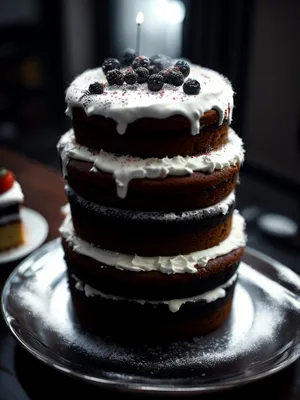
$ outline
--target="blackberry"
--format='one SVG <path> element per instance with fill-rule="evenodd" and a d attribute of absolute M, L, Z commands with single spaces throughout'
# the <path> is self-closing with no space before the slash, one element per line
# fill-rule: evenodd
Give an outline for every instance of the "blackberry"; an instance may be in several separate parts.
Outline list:
<path fill-rule="evenodd" d="M 113 69 L 115 70 L 108 71 L 106 77 L 108 82 L 110 86 L 113 85 L 117 85 L 121 86 L 123 84 L 124 80 L 124 76 L 122 72 L 117 69 Z"/>
<path fill-rule="evenodd" d="M 154 91 L 158 91 L 163 87 L 164 83 L 164 79 L 162 75 L 156 74 L 154 74 L 150 76 L 148 80 L 148 86 L 149 90 Z"/>
<path fill-rule="evenodd" d="M 166 74 L 165 77 L 165 82 L 171 85 L 176 86 L 180 86 L 182 85 L 184 81 L 184 77 L 182 73 L 178 70 L 175 68 L 172 68 L 168 69 Z"/>
<path fill-rule="evenodd" d="M 120 55 L 119 60 L 120 58 L 121 65 L 126 67 L 130 66 L 136 57 L 136 51 L 130 48 L 126 48 Z"/>
<path fill-rule="evenodd" d="M 147 68 L 141 67 L 137 67 L 139 68 L 135 69 L 135 73 L 137 74 L 137 82 L 139 83 L 143 83 L 147 81 L 149 77 L 149 72 Z"/>
<path fill-rule="evenodd" d="M 129 70 L 127 71 L 126 71 L 124 75 L 124 79 L 126 83 L 131 85 L 136 83 L 138 77 L 136 72 Z"/>
<path fill-rule="evenodd" d="M 150 61 L 147 57 L 143 56 L 137 56 L 132 63 L 132 68 L 134 69 L 138 69 L 136 68 L 142 67 L 146 68 L 150 65 Z"/>
<path fill-rule="evenodd" d="M 169 72 L 169 69 L 163 69 L 165 70 L 161 70 L 158 74 L 162 76 L 164 80 L 164 82 L 168 83 L 167 82 L 167 76 Z"/>
<path fill-rule="evenodd" d="M 174 66 L 176 68 L 181 72 L 185 79 L 189 74 L 190 72 L 190 67 L 188 63 L 187 62 L 183 60 L 180 60 L 176 62 Z"/>
<path fill-rule="evenodd" d="M 109 72 L 107 71 L 116 70 L 120 70 L 120 62 L 115 58 L 108 58 L 103 62 L 102 67 L 102 69 L 105 74 L 105 75 Z"/>
<path fill-rule="evenodd" d="M 195 95 L 197 95 L 200 91 L 200 84 L 197 80 L 193 79 L 188 79 L 184 82 L 183 86 L 183 89 L 186 94 Z"/>
<path fill-rule="evenodd" d="M 104 89 L 103 84 L 102 84 L 98 82 L 95 82 L 89 85 L 89 89 L 88 90 L 90 94 L 102 94 Z"/>

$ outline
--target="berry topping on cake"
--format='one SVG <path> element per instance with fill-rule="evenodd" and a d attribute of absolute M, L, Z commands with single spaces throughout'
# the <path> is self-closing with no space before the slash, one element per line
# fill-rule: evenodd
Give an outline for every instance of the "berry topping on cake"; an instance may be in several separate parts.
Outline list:
<path fill-rule="evenodd" d="M 126 83 L 132 85 L 136 83 L 138 77 L 136 72 L 131 70 L 129 70 L 124 73 L 124 79 Z"/>
<path fill-rule="evenodd" d="M 137 82 L 139 83 L 143 83 L 147 81 L 149 77 L 149 72 L 147 68 L 141 67 L 137 67 L 139 68 L 135 69 L 135 73 L 137 74 Z"/>
<path fill-rule="evenodd" d="M 102 67 L 102 69 L 105 74 L 106 75 L 109 71 L 114 70 L 120 70 L 120 62 L 115 58 L 108 58 L 103 62 Z"/>
<path fill-rule="evenodd" d="M 184 81 L 184 77 L 183 75 L 178 69 L 174 68 L 169 68 L 171 69 L 168 69 L 164 77 L 165 82 L 170 84 L 171 85 L 176 86 L 180 86 L 182 85 Z"/>
<path fill-rule="evenodd" d="M 122 66 L 126 67 L 130 66 L 136 57 L 136 51 L 130 48 L 127 48 L 121 53 L 119 58 Z"/>
<path fill-rule="evenodd" d="M 148 80 L 148 86 L 149 90 L 154 91 L 158 91 L 163 87 L 164 83 L 164 78 L 162 77 L 163 76 L 158 74 L 154 74 L 150 76 Z"/>
<path fill-rule="evenodd" d="M 158 53 L 153 55 L 149 58 L 151 64 L 155 64 L 156 59 L 163 60 L 166 65 L 165 69 L 171 66 L 173 61 L 172 62 L 172 58 L 163 54 Z"/>
<path fill-rule="evenodd" d="M 154 60 L 153 63 L 149 68 L 152 68 L 153 72 L 154 73 L 156 74 L 163 70 L 168 68 L 170 67 L 170 63 L 165 59 L 162 58 L 158 58 Z"/>
<path fill-rule="evenodd" d="M 185 79 L 189 74 L 190 72 L 190 67 L 188 63 L 187 62 L 183 60 L 180 60 L 176 62 L 174 66 L 176 68 L 181 72 Z"/>
<path fill-rule="evenodd" d="M 0 194 L 2 194 L 8 191 L 13 186 L 15 179 L 15 178 L 14 174 L 10 171 L 4 168 L 1 168 L 0 171 Z"/>
<path fill-rule="evenodd" d="M 183 89 L 186 94 L 195 95 L 197 95 L 200 91 L 200 84 L 197 80 L 193 79 L 188 79 L 184 82 L 183 86 Z"/>
<path fill-rule="evenodd" d="M 149 75 L 152 75 L 157 73 L 156 67 L 155 65 L 151 65 L 147 68 L 149 72 Z"/>
<path fill-rule="evenodd" d="M 142 67 L 147 68 L 150 64 L 150 59 L 144 56 L 139 56 L 137 57 L 136 57 L 132 64 L 132 68 L 135 69 Z"/>
<path fill-rule="evenodd" d="M 164 78 L 164 82 L 166 82 L 166 79 L 169 72 L 169 69 L 165 69 L 161 71 L 158 73 L 158 74 L 162 76 Z"/>
<path fill-rule="evenodd" d="M 89 85 L 89 94 L 102 94 L 104 89 L 104 85 L 99 82 L 95 82 Z"/>
<path fill-rule="evenodd" d="M 136 72 L 129 70 L 124 73 L 124 78 L 125 82 L 129 85 L 134 85 L 137 81 L 137 76 Z"/>
<path fill-rule="evenodd" d="M 123 84 L 124 80 L 124 76 L 122 72 L 117 69 L 115 69 L 108 72 L 106 76 L 108 82 L 110 86 L 115 85 L 121 86 Z"/>

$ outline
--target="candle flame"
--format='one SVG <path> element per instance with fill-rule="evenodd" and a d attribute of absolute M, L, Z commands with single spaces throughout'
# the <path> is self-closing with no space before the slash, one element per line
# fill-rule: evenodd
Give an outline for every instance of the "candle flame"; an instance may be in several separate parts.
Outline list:
<path fill-rule="evenodd" d="M 144 16 L 143 12 L 139 12 L 136 17 L 136 23 L 139 25 L 143 23 L 144 21 Z"/>

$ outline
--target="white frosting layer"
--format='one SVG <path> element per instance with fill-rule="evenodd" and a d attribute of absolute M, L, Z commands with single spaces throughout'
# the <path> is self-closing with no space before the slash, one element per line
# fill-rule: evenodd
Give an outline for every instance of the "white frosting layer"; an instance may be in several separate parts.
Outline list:
<path fill-rule="evenodd" d="M 195 252 L 189 254 L 166 257 L 141 257 L 137 255 L 130 255 L 106 250 L 96 247 L 80 238 L 75 235 L 71 217 L 70 215 L 67 216 L 60 229 L 61 234 L 64 238 L 72 247 L 74 251 L 78 253 L 94 259 L 100 263 L 115 267 L 122 270 L 137 272 L 144 271 L 157 271 L 167 274 L 197 273 L 197 266 L 205 267 L 209 261 L 223 255 L 227 254 L 237 248 L 245 246 L 246 242 L 245 225 L 243 217 L 235 210 L 233 216 L 231 233 L 225 240 L 218 245 L 208 249 Z"/>
<path fill-rule="evenodd" d="M 214 170 L 218 170 L 244 162 L 244 150 L 242 140 L 230 127 L 228 137 L 228 142 L 220 149 L 204 155 L 183 157 L 179 156 L 171 158 L 148 158 L 144 159 L 128 156 L 119 156 L 115 154 L 102 151 L 93 151 L 76 143 L 73 130 L 70 130 L 62 136 L 58 144 L 61 155 L 64 175 L 66 176 L 66 165 L 71 158 L 93 163 L 93 170 L 99 170 L 113 174 L 116 182 L 118 196 L 122 198 L 126 197 L 129 182 L 134 179 L 142 179 L 147 178 L 151 179 L 164 178 L 169 175 L 174 176 L 180 176 L 189 175 L 197 171 L 212 173 Z"/>
<path fill-rule="evenodd" d="M 138 303 L 142 305 L 146 303 L 157 304 L 164 304 L 168 305 L 170 311 L 174 313 L 180 310 L 182 305 L 188 302 L 192 302 L 205 301 L 208 303 L 210 303 L 217 300 L 217 299 L 225 297 L 226 293 L 226 289 L 233 285 L 237 278 L 237 274 L 236 274 L 231 278 L 224 284 L 214 289 L 199 295 L 187 298 L 157 301 L 153 300 L 131 299 L 123 297 L 112 295 L 107 294 L 99 291 L 86 284 L 73 275 L 73 278 L 77 281 L 76 285 L 76 289 L 84 292 L 87 297 L 101 296 L 102 298 L 109 299 L 117 301 L 124 301 L 124 300 Z"/>
<path fill-rule="evenodd" d="M 72 107 L 78 106 L 84 109 L 87 115 L 97 114 L 115 120 L 117 124 L 117 130 L 120 134 L 124 134 L 128 125 L 136 120 L 144 117 L 162 119 L 175 115 L 182 115 L 190 121 L 191 127 L 191 134 L 196 135 L 200 130 L 200 119 L 204 113 L 215 108 L 219 113 L 219 124 L 223 123 L 224 117 L 231 121 L 233 106 L 233 90 L 229 80 L 212 70 L 191 64 L 190 78 L 196 79 L 200 82 L 201 90 L 198 95 L 188 95 L 184 93 L 182 86 L 178 87 L 167 85 L 161 90 L 157 92 L 149 91 L 147 83 L 131 85 L 125 83 L 121 86 L 107 86 L 103 94 L 99 95 L 88 95 L 88 89 L 90 84 L 96 81 L 107 83 L 106 78 L 101 68 L 87 70 L 76 78 L 67 89 L 66 96 L 67 108 L 66 113 L 72 117 Z"/>
<path fill-rule="evenodd" d="M 0 195 L 0 205 L 4 205 L 19 202 L 17 203 L 22 203 L 24 200 L 24 196 L 21 187 L 19 183 L 15 181 L 12 187 L 6 192 Z"/>

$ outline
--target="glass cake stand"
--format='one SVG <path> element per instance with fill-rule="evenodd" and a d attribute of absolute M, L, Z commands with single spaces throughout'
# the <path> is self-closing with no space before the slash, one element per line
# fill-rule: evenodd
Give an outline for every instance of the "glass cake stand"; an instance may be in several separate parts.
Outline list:
<path fill-rule="evenodd" d="M 103 387 L 133 392 L 176 394 L 190 394 L 211 392 L 241 385 L 265 377 L 282 369 L 297 359 L 300 354 L 300 277 L 286 267 L 274 260 L 252 249 L 247 248 L 239 269 L 239 277 L 235 293 L 232 312 L 228 321 L 218 330 L 206 336 L 187 342 L 178 342 L 162 347 L 139 346 L 133 347 L 124 347 L 109 340 L 102 339 L 90 332 L 82 330 L 76 322 L 68 289 L 62 248 L 58 239 L 45 245 L 30 256 L 15 269 L 6 282 L 2 296 L 2 309 L 5 321 L 14 337 L 27 351 L 46 364 L 69 375 Z"/>

